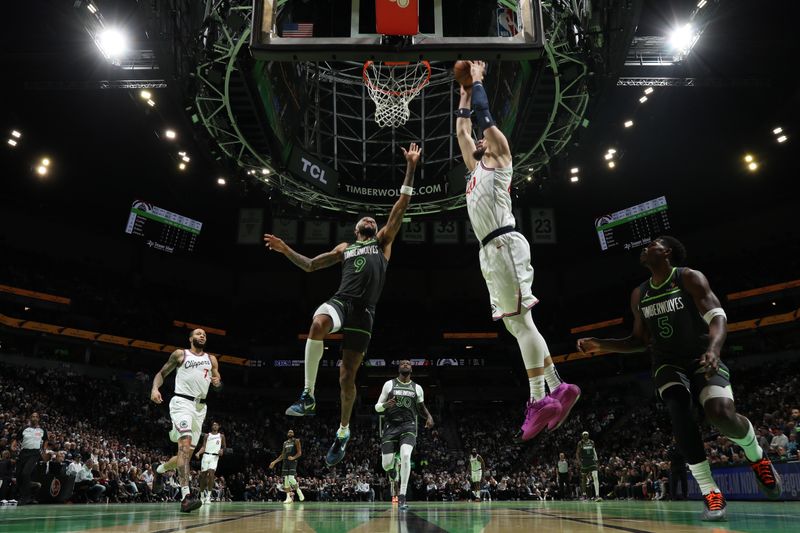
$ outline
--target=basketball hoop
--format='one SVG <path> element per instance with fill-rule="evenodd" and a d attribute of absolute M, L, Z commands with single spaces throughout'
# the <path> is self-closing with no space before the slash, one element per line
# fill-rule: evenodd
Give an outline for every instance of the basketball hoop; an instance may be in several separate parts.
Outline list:
<path fill-rule="evenodd" d="M 375 117 L 376 123 L 381 127 L 396 127 L 404 125 L 410 116 L 409 103 L 429 82 L 431 77 L 431 67 L 429 61 L 411 62 L 375 62 L 370 60 L 364 63 L 363 78 L 370 95 L 376 106 Z"/>

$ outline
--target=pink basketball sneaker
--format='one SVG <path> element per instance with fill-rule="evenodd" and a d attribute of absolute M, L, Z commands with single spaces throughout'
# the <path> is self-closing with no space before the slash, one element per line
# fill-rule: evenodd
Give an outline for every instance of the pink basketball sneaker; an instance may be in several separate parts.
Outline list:
<path fill-rule="evenodd" d="M 542 400 L 536 401 L 530 400 L 526 406 L 526 416 L 525 421 L 522 426 L 522 440 L 525 441 L 532 439 L 546 427 L 553 422 L 561 419 L 562 408 L 559 401 L 549 396 L 545 396 Z"/>
<path fill-rule="evenodd" d="M 572 409 L 579 399 L 581 394 L 581 390 L 577 385 L 562 383 L 550 393 L 549 397 L 557 400 L 560 404 L 562 409 L 559 417 L 552 420 L 548 426 L 548 430 L 552 431 L 561 426 L 563 422 L 567 419 Z"/>

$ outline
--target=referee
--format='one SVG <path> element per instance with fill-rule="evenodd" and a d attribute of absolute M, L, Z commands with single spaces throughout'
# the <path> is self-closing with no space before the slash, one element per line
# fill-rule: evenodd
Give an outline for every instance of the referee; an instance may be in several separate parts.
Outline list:
<path fill-rule="evenodd" d="M 12 449 L 17 449 L 20 442 L 16 474 L 19 494 L 18 499 L 20 505 L 35 503 L 30 494 L 32 473 L 36 465 L 41 458 L 42 451 L 47 445 L 47 431 L 39 426 L 39 414 L 35 412 L 31 414 L 28 426 L 23 430 L 19 432 L 16 438 L 12 443 Z"/>

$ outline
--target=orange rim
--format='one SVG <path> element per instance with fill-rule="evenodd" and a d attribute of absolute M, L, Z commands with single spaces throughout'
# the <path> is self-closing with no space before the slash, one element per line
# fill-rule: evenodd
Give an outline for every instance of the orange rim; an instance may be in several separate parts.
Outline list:
<path fill-rule="evenodd" d="M 429 83 L 431 76 L 431 69 L 429 61 L 425 60 L 419 62 L 426 67 L 426 74 L 424 79 L 417 85 L 405 91 L 390 91 L 378 86 L 374 85 L 367 75 L 367 72 L 370 66 L 374 64 L 374 61 L 369 60 L 364 63 L 364 66 L 362 72 L 362 76 L 366 85 L 373 90 L 391 96 L 402 96 L 416 93 L 420 91 L 423 87 Z M 411 62 L 403 61 L 397 62 L 383 62 L 382 65 L 389 66 L 407 66 Z"/>

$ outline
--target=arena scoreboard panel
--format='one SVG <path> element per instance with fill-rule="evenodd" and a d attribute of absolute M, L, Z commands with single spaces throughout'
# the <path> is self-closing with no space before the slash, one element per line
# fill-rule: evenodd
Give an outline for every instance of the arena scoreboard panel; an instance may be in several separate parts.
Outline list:
<path fill-rule="evenodd" d="M 198 237 L 202 228 L 203 223 L 136 199 L 132 204 L 126 227 L 126 233 L 143 238 L 149 247 L 169 253 L 177 251 L 193 252 Z"/>
<path fill-rule="evenodd" d="M 595 219 L 595 226 L 602 251 L 621 246 L 628 250 L 647 244 L 670 228 L 670 224 L 667 212 L 668 208 L 666 198 L 663 196 Z"/>

